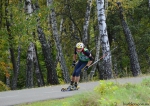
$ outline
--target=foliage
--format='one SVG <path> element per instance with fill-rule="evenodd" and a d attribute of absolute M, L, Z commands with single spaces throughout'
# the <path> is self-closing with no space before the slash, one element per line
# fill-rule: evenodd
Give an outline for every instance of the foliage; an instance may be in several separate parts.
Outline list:
<path fill-rule="evenodd" d="M 100 83 L 99 86 L 94 89 L 95 91 L 102 95 L 108 93 L 108 92 L 112 92 L 112 93 L 119 88 L 116 86 L 117 85 L 112 82 L 108 82 L 101 80 L 100 79 Z"/>
<path fill-rule="evenodd" d="M 11 89 L 5 85 L 1 80 L 0 82 L 0 92 L 3 91 L 7 91 Z"/>
<path fill-rule="evenodd" d="M 132 1 L 128 0 L 124 1 L 122 0 L 120 1 L 122 4 L 124 12 L 123 10 L 123 12 L 127 23 L 128 23 L 130 30 L 135 42 L 136 48 L 137 54 L 138 52 L 138 57 L 142 73 L 148 73 L 149 71 L 149 54 L 148 50 L 149 44 L 149 40 L 150 40 L 148 35 L 150 34 L 147 26 L 149 26 L 149 18 L 150 14 L 149 13 L 148 4 L 146 0 L 138 0 Z M 126 40 L 121 26 L 121 22 L 118 16 L 119 16 L 118 9 L 116 5 L 116 1 L 113 1 L 109 0 L 109 4 L 107 12 L 107 19 L 108 31 L 110 38 L 111 47 L 114 48 L 112 47 L 118 46 L 117 50 L 114 51 L 114 55 L 112 56 L 113 60 L 112 59 L 113 63 L 117 65 L 117 72 L 118 76 L 126 76 L 131 75 L 130 68 L 130 64 L 128 50 Z M 111 43 L 111 41 L 113 41 L 116 43 Z M 146 13 L 148 14 L 145 14 Z M 114 40 L 111 40 L 112 39 Z"/>

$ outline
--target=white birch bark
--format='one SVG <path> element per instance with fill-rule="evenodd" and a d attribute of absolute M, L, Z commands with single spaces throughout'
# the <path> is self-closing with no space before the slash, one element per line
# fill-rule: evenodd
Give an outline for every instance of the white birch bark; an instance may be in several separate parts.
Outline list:
<path fill-rule="evenodd" d="M 25 0 L 25 11 L 26 13 L 31 15 L 33 11 L 32 7 L 31 0 Z"/>
<path fill-rule="evenodd" d="M 100 56 L 99 57 L 100 51 L 100 40 L 101 36 L 100 33 L 97 37 L 96 35 L 96 50 L 95 61 L 94 62 L 98 60 Z M 96 67 L 98 63 L 98 61 L 95 65 L 94 64 L 90 73 L 90 81 L 92 79 L 96 69 Z"/>
<path fill-rule="evenodd" d="M 98 18 L 99 32 L 101 36 L 101 42 L 103 55 L 107 55 L 103 58 L 103 64 L 105 65 L 103 65 L 105 69 L 104 73 L 102 74 L 108 77 L 106 78 L 108 79 L 112 78 L 112 70 L 111 72 L 112 67 L 111 62 L 110 47 L 108 36 L 107 31 L 106 20 L 104 8 L 104 0 L 96 0 L 97 2 L 97 10 Z"/>
<path fill-rule="evenodd" d="M 58 54 L 58 58 L 61 65 L 62 73 L 63 71 L 64 80 L 67 84 L 68 83 L 70 82 L 70 78 L 67 67 L 65 61 L 62 50 L 62 47 L 60 43 L 60 36 L 59 36 L 57 27 L 56 16 L 54 8 L 51 7 L 53 2 L 53 0 L 47 0 L 47 6 L 50 7 L 50 11 L 51 13 L 50 14 L 51 18 L 51 22 L 53 34 L 55 41 L 56 46 Z"/>
<path fill-rule="evenodd" d="M 87 47 L 88 43 L 88 29 L 90 17 L 90 14 L 91 10 L 92 0 L 88 0 L 86 11 L 84 24 L 83 27 L 83 39 L 82 37 L 84 45 Z"/>
<path fill-rule="evenodd" d="M 33 52 L 34 46 L 34 45 L 31 41 L 30 43 L 27 54 L 27 62 L 26 77 L 26 87 L 28 88 L 32 88 L 33 86 L 33 54 L 34 50 Z M 25 12 L 29 15 L 31 16 L 33 11 L 31 3 L 31 0 L 25 0 Z"/>
<path fill-rule="evenodd" d="M 88 38 L 89 40 L 88 29 L 89 25 L 90 15 L 91 10 L 92 0 L 88 0 L 87 5 L 85 16 L 85 18 L 83 28 L 83 33 L 82 40 L 86 48 L 88 45 Z M 81 77 L 82 77 L 82 81 L 87 81 L 88 79 L 87 75 L 87 71 L 84 71 Z"/>
<path fill-rule="evenodd" d="M 121 2 L 117 2 L 117 4 L 119 8 L 120 17 L 122 25 L 125 35 L 126 40 L 128 45 L 129 54 L 130 58 L 130 65 L 133 76 L 138 76 L 141 72 L 139 63 L 138 59 L 138 55 L 137 54 L 135 45 L 134 40 L 132 36 L 131 32 L 128 26 L 126 21 L 125 21 L 123 13 L 123 9 L 121 5 Z"/>
<path fill-rule="evenodd" d="M 60 34 L 62 34 L 63 29 L 63 25 L 64 19 L 62 17 L 60 24 Z"/>
<path fill-rule="evenodd" d="M 28 48 L 27 57 L 27 63 L 26 76 L 26 87 L 28 88 L 32 88 L 33 86 L 33 58 L 34 48 L 34 44 L 31 42 Z"/>

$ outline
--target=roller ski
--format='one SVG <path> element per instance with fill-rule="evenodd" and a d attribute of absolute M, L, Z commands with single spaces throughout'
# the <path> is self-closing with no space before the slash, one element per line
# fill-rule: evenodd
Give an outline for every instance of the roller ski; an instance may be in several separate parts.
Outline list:
<path fill-rule="evenodd" d="M 77 86 L 76 88 L 74 85 L 71 85 L 67 88 L 62 88 L 61 91 L 63 92 L 68 91 L 72 91 L 77 90 L 81 87 Z"/>

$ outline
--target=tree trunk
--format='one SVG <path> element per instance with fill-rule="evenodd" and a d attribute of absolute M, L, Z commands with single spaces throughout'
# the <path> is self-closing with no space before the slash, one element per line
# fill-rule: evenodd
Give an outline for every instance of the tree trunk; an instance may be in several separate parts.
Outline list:
<path fill-rule="evenodd" d="M 27 55 L 27 63 L 26 76 L 26 87 L 28 88 L 32 88 L 33 86 L 33 58 L 34 48 L 34 44 L 31 42 L 28 48 Z"/>
<path fill-rule="evenodd" d="M 2 27 L 2 21 L 3 17 L 2 19 L 3 15 L 2 13 L 4 12 L 2 12 L 3 10 L 2 6 L 3 8 L 2 0 L 0 0 L 0 30 Z"/>
<path fill-rule="evenodd" d="M 89 25 L 90 15 L 91 10 L 92 0 L 88 0 L 87 6 L 86 10 L 84 23 L 83 28 L 83 33 L 82 40 L 86 48 L 87 47 L 88 49 L 88 41 L 89 43 L 88 38 L 89 40 L 88 29 Z M 82 81 L 87 81 L 88 79 L 87 71 L 84 71 L 83 74 L 81 74 Z"/>
<path fill-rule="evenodd" d="M 39 25 L 37 29 L 37 30 L 40 42 L 42 46 L 42 50 L 46 65 L 47 71 L 48 71 L 47 74 L 47 82 L 50 84 L 59 84 L 57 75 L 56 70 L 54 66 L 55 66 L 53 60 L 52 56 L 51 55 L 50 46 L 49 46 L 45 37 L 45 34 L 44 34 L 42 29 Z"/>
<path fill-rule="evenodd" d="M 150 7 L 150 0 L 149 1 L 149 9 Z"/>
<path fill-rule="evenodd" d="M 11 87 L 13 90 L 16 89 L 16 86 L 15 86 L 17 82 L 17 77 L 16 79 L 17 72 L 17 68 L 15 56 L 14 52 L 13 41 L 14 38 L 13 37 L 11 34 L 10 26 L 11 26 L 10 20 L 8 18 L 8 12 L 9 14 L 8 9 L 8 4 L 9 6 L 8 0 L 6 0 L 5 3 L 5 9 L 6 23 L 6 27 L 8 32 L 9 38 L 9 43 L 10 47 L 9 48 L 11 57 L 11 61 L 13 65 L 13 76 L 14 74 L 12 81 L 12 87 Z"/>
<path fill-rule="evenodd" d="M 63 73 L 64 79 L 65 82 L 68 83 L 70 82 L 70 78 L 66 64 L 63 54 L 62 49 L 62 47 L 60 43 L 60 38 L 59 40 L 60 37 L 58 33 L 57 24 L 55 12 L 53 8 L 49 9 L 51 10 L 51 15 L 50 13 L 51 17 L 51 21 L 53 34 L 55 41 L 56 47 L 57 49 L 59 62 L 60 62 Z M 52 0 L 47 0 L 47 5 L 50 6 L 52 5 Z"/>
<path fill-rule="evenodd" d="M 34 68 L 37 79 L 37 82 L 38 86 L 43 86 L 44 85 L 44 81 L 42 73 L 40 69 L 40 66 L 38 60 L 37 54 L 37 50 L 35 44 L 33 44 L 34 47 L 33 52 L 33 56 Z M 25 10 L 27 14 L 31 16 L 33 11 L 34 11 L 38 10 L 38 6 L 39 7 L 37 2 L 37 0 L 35 4 L 33 4 L 32 5 L 31 0 L 26 0 L 25 3 Z M 33 32 L 33 35 L 35 39 L 35 32 Z M 32 76 L 33 78 L 33 75 Z"/>
<path fill-rule="evenodd" d="M 83 28 L 83 39 L 82 37 L 84 45 L 87 47 L 88 45 L 88 37 L 89 39 L 88 34 L 88 29 L 89 25 L 90 15 L 91 10 L 92 0 L 88 0 L 87 6 L 86 10 L 84 23 Z"/>
<path fill-rule="evenodd" d="M 14 73 L 14 76 L 12 80 L 13 83 L 12 83 L 12 89 L 16 89 L 17 88 L 18 74 L 19 74 L 19 69 L 20 69 L 20 54 L 21 54 L 21 46 L 19 42 L 19 46 L 18 45 L 17 70 L 16 70 L 16 73 Z M 20 42 L 20 41 L 19 41 Z"/>
<path fill-rule="evenodd" d="M 99 32 L 101 36 L 101 42 L 103 55 L 107 55 L 103 58 L 103 65 L 105 69 L 103 70 L 105 70 L 103 74 L 104 76 L 105 74 L 105 78 L 107 75 L 107 79 L 113 78 L 112 77 L 112 69 L 111 71 L 112 67 L 111 60 L 110 49 L 110 45 L 109 43 L 107 31 L 106 20 L 104 8 L 104 0 L 97 0 L 97 8 L 98 18 Z"/>
<path fill-rule="evenodd" d="M 33 55 L 34 57 L 33 56 L 34 62 L 34 66 L 35 74 L 37 79 L 37 83 L 38 87 L 43 86 L 45 85 L 43 76 L 41 71 L 40 66 L 38 59 L 37 50 L 36 44 L 34 44 L 34 50 L 35 50 Z M 32 4 L 33 10 L 34 11 L 36 12 L 39 8 L 38 0 L 36 0 L 35 4 Z M 33 32 L 33 36 L 35 40 L 36 43 L 36 37 L 35 32 Z"/>
<path fill-rule="evenodd" d="M 25 12 L 30 15 L 31 15 L 33 11 L 32 6 L 31 0 L 25 0 Z"/>
<path fill-rule="evenodd" d="M 96 50 L 95 61 L 94 62 L 98 60 L 100 56 L 99 57 L 100 51 L 100 36 L 101 38 L 100 33 L 97 37 L 96 35 Z M 95 64 L 94 64 L 90 73 L 90 81 L 92 79 L 96 69 L 98 62 Z"/>
<path fill-rule="evenodd" d="M 140 70 L 140 66 L 138 60 L 138 56 L 136 50 L 135 43 L 134 45 L 134 40 L 132 36 L 131 32 L 127 24 L 124 19 L 123 13 L 123 9 L 120 2 L 117 2 L 118 8 L 119 6 L 120 17 L 122 25 L 125 35 L 128 46 L 129 53 L 130 59 L 131 70 L 133 75 L 134 76 L 138 76 L 139 75 L 141 71 Z"/>
<path fill-rule="evenodd" d="M 39 60 L 38 62 L 37 48 L 35 44 L 34 45 L 34 51 L 33 56 L 34 64 L 34 68 L 37 80 L 38 87 L 43 86 L 45 85 L 44 80 L 40 67 Z M 34 39 L 35 37 L 35 33 L 33 33 Z"/>
<path fill-rule="evenodd" d="M 99 61 L 97 65 L 98 73 L 98 75 L 100 80 L 104 80 L 105 79 L 103 74 L 104 72 L 104 66 L 103 68 L 102 62 Z"/>
<path fill-rule="evenodd" d="M 60 36 L 62 34 L 63 30 L 63 25 L 64 19 L 62 17 L 60 24 Z"/>

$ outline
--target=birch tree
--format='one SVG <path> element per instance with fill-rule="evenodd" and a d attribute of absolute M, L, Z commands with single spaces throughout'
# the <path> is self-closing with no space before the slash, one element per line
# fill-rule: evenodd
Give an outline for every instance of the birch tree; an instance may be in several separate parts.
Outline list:
<path fill-rule="evenodd" d="M 43 76 L 41 70 L 38 58 L 37 51 L 37 47 L 35 43 L 34 44 L 34 48 L 33 55 L 34 67 L 35 73 L 37 80 L 37 84 L 40 88 L 40 86 L 44 86 L 45 85 Z M 33 11 L 36 12 L 40 9 L 39 8 L 38 0 L 36 0 L 34 4 L 32 4 Z M 36 42 L 36 37 L 35 30 L 32 34 L 34 38 L 35 42 Z"/>
<path fill-rule="evenodd" d="M 27 55 L 27 62 L 26 75 L 26 87 L 28 88 L 32 88 L 34 86 L 33 83 L 33 57 L 34 49 L 34 45 L 31 41 L 30 44 L 28 48 Z"/>
<path fill-rule="evenodd" d="M 111 71 L 112 67 L 111 60 L 110 49 L 110 45 L 109 43 L 107 31 L 106 20 L 104 8 L 104 0 L 96 0 L 97 4 L 97 10 L 98 20 L 99 32 L 101 36 L 101 41 L 102 51 L 103 55 L 107 55 L 103 58 L 103 64 L 104 70 L 103 75 L 107 77 L 107 79 L 113 78 L 112 77 L 112 69 Z"/>
<path fill-rule="evenodd" d="M 5 15 L 6 19 L 5 17 L 6 21 L 6 26 L 8 33 L 8 37 L 9 35 L 8 40 L 9 38 L 9 43 L 10 47 L 9 48 L 11 57 L 11 61 L 13 65 L 13 75 L 14 75 L 12 80 L 12 84 L 11 88 L 14 89 L 16 89 L 17 81 L 17 77 L 18 71 L 17 73 L 18 69 L 17 71 L 17 65 L 15 57 L 14 48 L 13 43 L 13 39 L 14 39 L 11 33 L 11 27 L 10 29 L 11 25 L 11 22 L 10 21 L 12 20 L 12 16 L 11 18 L 12 15 L 11 16 L 8 14 L 10 14 L 12 13 L 9 13 L 9 8 L 8 10 L 9 1 L 7 0 L 5 2 Z"/>
<path fill-rule="evenodd" d="M 88 30 L 90 18 L 91 7 L 92 5 L 92 0 L 88 0 L 86 10 L 84 21 L 83 28 L 83 34 L 82 39 L 85 46 L 86 48 L 88 45 L 88 41 L 89 43 L 88 38 L 89 40 Z M 82 80 L 85 81 L 89 80 L 87 78 L 87 71 L 84 71 L 82 76 Z"/>
<path fill-rule="evenodd" d="M 44 85 L 44 81 L 41 71 L 39 67 L 40 67 L 39 64 L 37 56 L 37 52 L 36 49 L 37 51 L 35 44 L 31 42 L 30 41 L 30 45 L 28 51 L 29 54 L 26 56 L 28 56 L 27 61 L 27 67 L 26 74 L 27 72 L 26 76 L 27 74 L 26 79 L 26 87 L 33 87 L 33 70 L 35 70 L 35 73 L 37 78 L 37 82 L 38 86 L 42 86 Z M 31 2 L 30 0 L 26 0 L 25 3 L 25 11 L 27 14 L 27 16 L 29 15 L 29 17 L 27 17 L 28 18 L 26 19 L 30 18 L 30 15 L 31 17 L 34 10 L 38 9 L 36 8 L 35 7 L 33 11 L 33 8 L 32 6 L 34 6 Z M 33 34 L 35 33 L 34 31 Z M 34 34 L 33 36 L 35 36 Z M 33 67 L 34 65 L 34 69 Z"/>
<path fill-rule="evenodd" d="M 56 85 L 54 84 L 59 84 L 59 83 L 55 67 L 56 66 L 54 61 L 53 60 L 51 49 L 50 42 L 48 42 L 45 36 L 45 34 L 40 24 L 40 17 L 38 17 L 37 20 L 37 31 L 39 40 L 41 44 L 42 50 L 43 55 L 47 71 L 47 83 L 49 84 Z M 38 76 L 41 74 L 38 74 L 39 72 L 37 73 L 37 77 L 42 78 L 42 76 Z M 39 7 L 38 3 L 36 1 L 36 6 L 34 7 Z M 36 68 L 36 71 L 40 71 L 39 69 L 37 70 Z M 36 64 L 38 65 L 37 62 Z"/>
<path fill-rule="evenodd" d="M 3 11 L 3 7 L 2 9 L 3 5 L 2 2 L 3 4 L 2 0 L 0 0 L 0 30 L 2 26 L 2 22 L 3 12 L 2 14 Z"/>
<path fill-rule="evenodd" d="M 96 53 L 94 61 L 95 60 L 94 62 L 98 60 L 100 56 L 99 57 L 100 51 L 100 37 L 101 39 L 100 33 L 97 37 L 96 35 Z M 94 64 L 91 70 L 90 75 L 90 79 L 92 79 L 96 69 L 96 67 L 98 63 L 98 62 L 95 64 Z"/>
<path fill-rule="evenodd" d="M 134 45 L 134 40 L 132 36 L 131 32 L 127 24 L 127 23 L 124 18 L 123 13 L 123 9 L 120 2 L 117 2 L 117 4 L 119 8 L 120 18 L 124 33 L 125 33 L 125 37 L 128 45 L 128 48 L 130 60 L 130 65 L 133 76 L 138 76 L 139 75 L 141 71 L 140 70 L 140 66 L 138 60 L 138 56 L 136 50 L 135 43 Z"/>
<path fill-rule="evenodd" d="M 43 86 L 45 85 L 43 76 L 41 70 L 39 62 L 37 52 L 37 48 L 35 43 L 34 45 L 34 50 L 33 48 L 34 52 L 33 50 L 33 56 L 34 68 L 37 81 L 37 83 L 38 87 Z M 34 37 L 35 36 L 35 32 L 33 32 Z"/>
<path fill-rule="evenodd" d="M 28 88 L 32 88 L 33 86 L 33 59 L 34 45 L 32 42 L 30 42 L 27 53 L 27 60 L 26 75 L 26 87 Z M 25 0 L 25 12 L 27 15 L 28 16 L 28 15 L 31 16 L 33 11 L 32 7 L 31 0 Z M 27 17 L 27 19 L 30 18 L 30 17 Z"/>
<path fill-rule="evenodd" d="M 89 25 L 90 15 L 91 10 L 92 0 L 88 0 L 86 11 L 85 16 L 84 20 L 85 18 L 83 28 L 83 39 L 82 37 L 84 45 L 87 47 L 88 45 L 88 37 L 89 39 L 88 34 L 88 29 Z"/>
<path fill-rule="evenodd" d="M 62 50 L 62 47 L 60 43 L 60 35 L 58 33 L 57 24 L 55 11 L 53 7 L 52 8 L 53 2 L 52 0 L 47 0 L 47 5 L 50 9 L 51 13 L 50 14 L 51 18 L 51 22 L 53 34 L 55 41 L 56 46 L 58 54 L 58 58 L 60 63 L 63 74 L 64 80 L 67 84 L 68 83 L 70 82 L 70 79 L 68 71 L 64 57 Z"/>
<path fill-rule="evenodd" d="M 51 51 L 50 46 L 47 42 L 46 37 L 45 39 L 45 35 L 42 28 L 41 28 L 39 24 L 37 30 L 39 38 L 39 39 L 41 43 L 43 55 L 44 57 L 47 70 L 47 82 L 50 84 L 58 84 L 58 82 L 59 84 L 58 79 L 55 67 L 53 60 L 53 58 L 51 54 Z"/>

